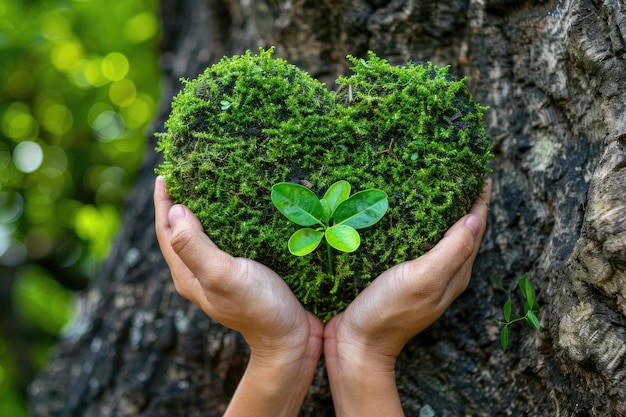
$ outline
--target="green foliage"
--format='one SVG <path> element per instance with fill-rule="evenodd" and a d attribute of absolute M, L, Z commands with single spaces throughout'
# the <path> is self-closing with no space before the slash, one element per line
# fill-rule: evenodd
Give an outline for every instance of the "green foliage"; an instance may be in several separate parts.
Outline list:
<path fill-rule="evenodd" d="M 318 200 L 317 196 L 307 188 L 301 185 L 290 183 L 280 183 L 273 186 L 271 192 L 271 201 L 280 212 L 293 222 L 302 226 L 310 226 L 318 224 L 324 232 L 319 238 L 313 247 L 307 245 L 307 252 L 295 251 L 289 246 L 290 252 L 297 256 L 303 256 L 313 251 L 321 241 L 322 237 L 326 236 L 329 244 L 336 249 L 345 252 L 352 252 L 359 248 L 360 240 L 357 229 L 366 228 L 378 222 L 386 212 L 388 207 L 387 195 L 381 190 L 371 189 L 361 191 L 348 198 L 351 187 L 347 181 L 339 181 L 332 185 L 322 199 Z M 299 233 L 294 240 L 293 234 L 290 240 L 294 245 L 301 246 L 298 241 L 302 238 L 308 239 L 306 233 Z"/>
<path fill-rule="evenodd" d="M 28 382 L 46 362 L 49 350 L 73 313 L 77 298 L 72 291 L 84 288 L 109 250 L 112 238 L 118 231 L 123 196 L 132 184 L 145 153 L 145 130 L 155 113 L 159 98 L 160 80 L 158 61 L 158 2 L 133 0 L 120 2 L 47 0 L 42 2 L 7 0 L 0 3 L 0 183 L 0 273 L 7 293 L 0 294 L 0 313 L 5 317 L 0 340 L 0 415 L 15 416 L 26 415 L 23 397 Z"/>
<path fill-rule="evenodd" d="M 24 268 L 13 286 L 13 298 L 18 316 L 22 319 L 52 335 L 57 335 L 74 315 L 77 299 L 76 295 L 61 285 L 48 273 L 42 267 L 30 266 Z"/>
<path fill-rule="evenodd" d="M 511 318 L 512 310 L 512 302 L 511 297 L 508 297 L 503 307 L 503 311 L 504 321 L 496 320 L 497 324 L 501 326 L 500 340 L 503 351 L 506 351 L 509 343 L 509 326 L 513 323 L 520 321 L 524 321 L 528 326 L 536 330 L 540 329 L 540 323 L 537 316 L 539 310 L 539 306 L 535 298 L 535 289 L 525 273 L 518 281 L 518 285 L 521 293 L 525 301 L 523 307 L 524 315 L 515 318 Z"/>
<path fill-rule="evenodd" d="M 319 228 L 313 229 L 308 227 L 298 230 L 291 235 L 287 245 L 290 252 L 296 256 L 304 256 L 314 251 L 325 237 L 327 244 L 328 259 L 327 268 L 329 277 L 334 281 L 334 258 L 331 248 L 348 253 L 356 251 L 361 243 L 360 236 L 356 229 L 366 228 L 378 222 L 384 215 L 388 208 L 388 197 L 383 191 L 374 189 L 364 190 L 356 193 L 350 197 L 351 185 L 346 181 L 338 181 L 330 186 L 322 199 L 318 200 L 317 196 L 307 188 L 298 184 L 284 182 L 274 185 L 271 190 L 271 200 L 275 207 L 286 217 L 293 222 L 301 226 L 312 226 L 317 224 Z"/>
<path fill-rule="evenodd" d="M 69 2 L 53 1 L 38 3 L 9 0 L 0 7 L 0 51 L 2 55 L 0 107 L 0 264 L 13 265 L 45 258 L 77 269 L 78 275 L 92 275 L 92 265 L 103 259 L 120 224 L 119 211 L 125 191 L 131 186 L 145 152 L 145 129 L 155 113 L 160 88 L 157 44 L 159 27 L 156 2 L 134 1 L 106 3 L 101 0 L 86 2 Z"/>
<path fill-rule="evenodd" d="M 271 192 L 271 201 L 280 212 L 291 221 L 301 226 L 310 226 L 316 223 L 324 227 L 324 220 L 327 216 L 321 202 L 314 193 L 307 188 L 300 185 L 286 182 L 273 185 Z"/>
<path fill-rule="evenodd" d="M 485 108 L 474 102 L 463 80 L 454 80 L 445 68 L 410 62 L 397 67 L 371 53 L 364 59 L 351 57 L 353 75 L 338 78 L 339 89 L 335 94 L 292 64 L 272 57 L 273 50 L 261 50 L 258 55 L 250 53 L 224 58 L 193 80 L 184 80 L 184 89 L 173 101 L 171 114 L 159 139 L 158 150 L 164 154 L 164 162 L 156 171 L 165 177 L 169 194 L 193 211 L 217 245 L 231 254 L 258 260 L 280 274 L 308 309 L 326 320 L 344 309 L 355 296 L 383 271 L 396 264 L 420 256 L 459 218 L 463 216 L 482 190 L 492 154 L 482 121 Z M 292 224 L 271 207 L 270 191 L 273 185 L 282 182 L 307 184 L 316 198 L 325 201 L 321 193 L 342 179 L 365 189 L 376 188 L 387 194 L 390 208 L 385 220 L 359 232 L 368 245 L 367 250 L 336 253 L 334 259 L 335 284 L 327 281 L 326 257 L 314 250 L 307 258 L 291 256 L 283 238 L 293 233 Z M 301 232 L 301 250 L 319 239 L 319 234 Z"/>

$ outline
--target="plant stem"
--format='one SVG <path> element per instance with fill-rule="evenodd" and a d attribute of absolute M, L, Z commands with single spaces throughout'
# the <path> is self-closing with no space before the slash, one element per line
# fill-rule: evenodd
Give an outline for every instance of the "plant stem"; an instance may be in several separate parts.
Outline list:
<path fill-rule="evenodd" d="M 332 248 L 328 242 L 326 240 L 327 252 L 328 272 L 331 279 L 334 281 L 334 261 L 332 252 Z"/>
<path fill-rule="evenodd" d="M 511 320 L 507 322 L 506 321 L 502 321 L 496 320 L 497 324 L 501 325 L 506 326 L 513 324 L 513 323 L 527 319 L 528 315 L 528 313 L 527 312 L 524 316 L 518 317 Z"/>

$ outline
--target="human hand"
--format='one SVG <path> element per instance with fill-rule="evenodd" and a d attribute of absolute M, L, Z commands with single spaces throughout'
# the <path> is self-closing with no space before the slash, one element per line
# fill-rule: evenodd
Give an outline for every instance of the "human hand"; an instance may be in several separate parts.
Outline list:
<path fill-rule="evenodd" d="M 472 266 L 477 254 L 485 229 L 488 207 L 491 197 L 491 181 L 489 180 L 481 197 L 476 200 L 469 213 L 451 227 L 437 245 L 422 257 L 400 264 L 386 271 L 373 281 L 350 305 L 347 309 L 329 321 L 324 329 L 324 354 L 337 416 L 383 416 L 403 415 L 395 383 L 395 363 L 397 357 L 408 340 L 432 324 L 465 289 L 469 282 Z"/>
<path fill-rule="evenodd" d="M 241 333 L 250 347 L 251 355 L 248 367 L 228 410 L 227 415 L 296 415 L 312 380 L 322 349 L 323 324 L 320 319 L 305 310 L 282 279 L 270 269 L 250 259 L 236 258 L 219 249 L 204 232 L 202 225 L 189 209 L 181 205 L 174 205 L 172 198 L 166 193 L 164 178 L 158 177 L 155 182 L 154 201 L 156 213 L 156 228 L 159 245 L 172 274 L 175 287 L 180 294 L 198 306 L 208 315 L 223 325 Z"/>
<path fill-rule="evenodd" d="M 485 230 L 487 205 L 491 197 L 491 182 L 487 184 L 485 192 L 472 208 L 469 214 L 457 222 L 427 255 L 394 267 L 382 274 L 354 300 L 348 309 L 331 320 L 324 329 L 319 319 L 305 311 L 281 278 L 268 268 L 249 259 L 235 258 L 217 248 L 204 233 L 201 225 L 188 209 L 174 204 L 166 193 L 164 181 L 158 177 L 155 189 L 155 203 L 157 214 L 157 234 L 162 251 L 171 270 L 177 290 L 222 324 L 242 333 L 252 348 L 250 365 L 231 403 L 228 414 L 283 415 L 296 413 L 309 385 L 321 352 L 322 330 L 324 339 L 324 352 L 337 415 L 403 415 L 395 384 L 395 360 L 406 342 L 437 319 L 468 284 L 472 266 Z M 268 376 L 274 382 L 272 395 L 264 395 Z M 294 398 L 291 390 L 281 391 L 281 386 L 289 386 L 297 391 Z M 277 370 L 280 376 L 277 380 L 268 375 Z M 263 367 L 253 366 L 260 356 Z M 287 403 L 288 407 L 279 408 L 282 403 Z"/>

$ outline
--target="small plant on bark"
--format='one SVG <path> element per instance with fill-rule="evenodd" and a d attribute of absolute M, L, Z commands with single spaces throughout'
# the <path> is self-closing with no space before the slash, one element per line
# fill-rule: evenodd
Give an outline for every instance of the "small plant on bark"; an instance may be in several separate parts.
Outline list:
<path fill-rule="evenodd" d="M 525 301 L 523 307 L 524 315 L 518 317 L 512 318 L 512 301 L 511 296 L 507 299 L 503 307 L 504 321 L 496 320 L 498 325 L 503 326 L 500 335 L 500 340 L 503 351 L 506 352 L 509 342 L 509 326 L 514 323 L 522 321 L 532 328 L 536 329 L 540 329 L 540 323 L 537 316 L 539 310 L 539 306 L 535 298 L 535 289 L 525 273 L 518 281 L 518 286 Z"/>

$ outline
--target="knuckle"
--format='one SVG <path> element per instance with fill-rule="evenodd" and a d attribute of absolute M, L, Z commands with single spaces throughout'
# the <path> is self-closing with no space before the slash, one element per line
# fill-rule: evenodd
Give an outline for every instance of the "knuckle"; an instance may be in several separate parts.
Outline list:
<path fill-rule="evenodd" d="M 464 261 L 471 256 L 474 252 L 476 242 L 476 238 L 469 228 L 465 227 L 453 227 L 445 234 L 443 238 L 436 246 L 441 246 L 441 250 L 445 250 L 448 254 Z"/>
<path fill-rule="evenodd" d="M 189 282 L 188 278 L 183 275 L 179 274 L 175 272 L 172 272 L 172 281 L 174 288 L 179 295 L 188 300 L 194 302 L 194 294 L 191 288 L 190 282 Z"/>
<path fill-rule="evenodd" d="M 224 295 L 233 292 L 234 282 L 232 278 L 232 271 L 233 267 L 227 256 L 217 256 L 209 260 L 211 264 L 211 276 L 206 280 L 204 284 L 212 293 Z"/>
<path fill-rule="evenodd" d="M 452 242 L 454 246 L 454 250 L 457 256 L 461 258 L 464 261 L 470 258 L 474 252 L 474 248 L 475 240 L 469 231 L 465 231 L 467 232 L 461 234 Z"/>
<path fill-rule="evenodd" d="M 194 235 L 193 231 L 187 228 L 183 228 L 185 229 L 175 230 L 171 238 L 170 244 L 175 253 L 180 254 L 186 252 L 190 246 L 190 243 L 193 241 Z"/>
<path fill-rule="evenodd" d="M 405 267 L 402 275 L 403 281 L 401 285 L 404 289 L 404 293 L 411 297 L 418 297 L 424 299 L 435 297 L 441 292 L 441 288 L 445 280 L 440 276 L 440 274 L 427 264 L 418 262 L 420 260 L 415 260 L 404 264 Z"/>
<path fill-rule="evenodd" d="M 174 281 L 177 291 L 186 298 L 191 300 L 197 298 L 197 292 L 200 287 L 205 292 L 220 295 L 225 295 L 233 293 L 236 283 L 233 279 L 234 274 L 241 273 L 234 258 L 208 242 L 195 230 L 191 228 L 182 228 L 173 232 L 170 243 L 173 250 L 184 264 L 183 272 L 178 280 L 174 272 Z M 190 283 L 185 275 L 190 275 L 201 285 L 199 287 Z"/>

